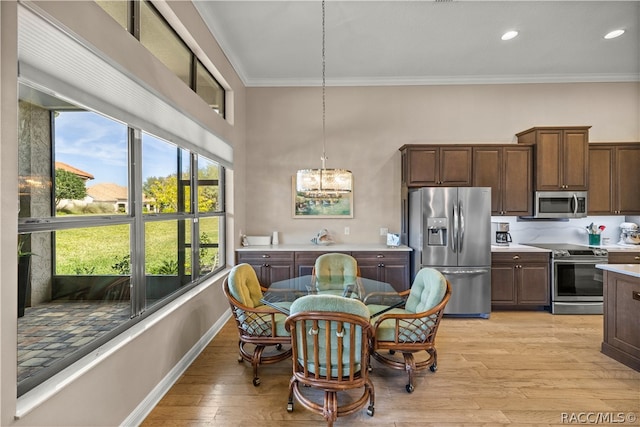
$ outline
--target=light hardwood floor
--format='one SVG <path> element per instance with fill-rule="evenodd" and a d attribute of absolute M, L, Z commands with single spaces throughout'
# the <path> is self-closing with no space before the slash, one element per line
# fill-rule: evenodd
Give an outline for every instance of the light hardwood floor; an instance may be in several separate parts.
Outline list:
<path fill-rule="evenodd" d="M 437 338 L 438 368 L 436 374 L 426 370 L 417 374 L 414 394 L 405 392 L 406 376 L 405 372 L 384 368 L 373 360 L 372 378 L 376 391 L 375 416 L 369 417 L 364 409 L 356 414 L 338 419 L 335 426 L 484 426 L 504 424 L 539 426 L 578 424 L 593 424 L 596 416 L 613 419 L 607 424 L 616 426 L 640 425 L 640 373 L 600 353 L 603 319 L 598 315 L 552 315 L 546 312 L 492 312 L 490 320 L 443 318 Z M 285 362 L 260 368 L 261 386 L 253 387 L 251 366 L 237 362 L 237 332 L 231 320 L 153 410 L 142 425 L 146 427 L 155 426 L 317 426 L 326 425 L 322 417 L 297 405 L 291 414 L 286 411 L 289 379 L 291 374 L 290 364 Z M 637 417 L 633 422 L 616 417 Z"/>

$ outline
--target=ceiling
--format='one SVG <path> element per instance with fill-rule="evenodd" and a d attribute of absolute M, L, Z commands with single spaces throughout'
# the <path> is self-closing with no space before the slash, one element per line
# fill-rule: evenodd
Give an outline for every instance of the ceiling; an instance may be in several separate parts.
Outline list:
<path fill-rule="evenodd" d="M 390 85 L 435 84 L 637 81 L 640 77 L 640 1 L 461 1 L 457 0 L 369 1 L 328 1 L 326 5 L 326 85 Z M 322 84 L 322 10 L 320 1 L 208 1 L 193 1 L 246 86 L 313 86 Z M 616 39 L 604 40 L 604 34 L 620 27 L 627 32 Z M 501 34 L 512 29 L 519 30 L 519 36 L 509 41 L 501 41 Z"/>

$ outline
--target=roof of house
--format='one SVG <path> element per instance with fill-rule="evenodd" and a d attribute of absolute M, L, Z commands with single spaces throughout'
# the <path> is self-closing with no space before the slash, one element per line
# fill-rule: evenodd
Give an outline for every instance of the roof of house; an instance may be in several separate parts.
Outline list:
<path fill-rule="evenodd" d="M 99 183 L 87 188 L 87 194 L 95 200 L 93 201 L 112 202 L 122 200 L 126 201 L 128 198 L 128 191 L 127 187 L 121 186 L 114 183 Z"/>
<path fill-rule="evenodd" d="M 76 175 L 85 180 L 94 179 L 93 175 L 89 173 L 76 168 L 67 164 L 63 162 L 55 162 L 55 169 L 61 169 L 72 173 Z"/>

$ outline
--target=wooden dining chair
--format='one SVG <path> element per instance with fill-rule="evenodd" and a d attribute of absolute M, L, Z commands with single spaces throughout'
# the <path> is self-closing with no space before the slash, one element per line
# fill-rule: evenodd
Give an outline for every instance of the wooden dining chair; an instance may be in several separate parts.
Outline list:
<path fill-rule="evenodd" d="M 451 296 L 451 286 L 448 280 L 438 271 L 432 268 L 423 268 L 417 274 L 410 290 L 406 291 L 407 299 L 404 308 L 393 308 L 376 318 L 373 324 L 373 337 L 371 341 L 371 355 L 376 360 L 386 366 L 408 372 L 408 382 L 405 390 L 410 393 L 414 391 L 413 377 L 415 372 L 428 368 L 434 373 L 437 369 L 437 351 L 435 346 L 436 334 L 446 306 Z M 426 357 L 416 361 L 414 353 L 426 352 Z M 397 351 L 403 355 L 403 361 L 394 356 Z M 374 307 L 378 310 L 382 307 Z"/>
<path fill-rule="evenodd" d="M 293 411 L 294 398 L 307 409 L 322 415 L 331 427 L 338 417 L 352 414 L 366 406 L 368 415 L 374 416 L 374 388 L 368 374 L 369 344 L 372 329 L 369 320 L 369 312 L 366 306 L 360 301 L 330 294 L 306 295 L 294 301 L 290 308 L 291 314 L 286 321 L 286 328 L 291 332 L 293 367 L 293 373 L 289 387 L 288 412 Z M 323 400 L 311 393 L 310 388 L 323 391 Z M 362 393 L 350 394 L 346 397 L 344 391 L 362 388 Z"/>
<path fill-rule="evenodd" d="M 229 301 L 239 334 L 239 353 L 238 362 L 246 361 L 252 364 L 253 372 L 253 385 L 257 386 L 261 383 L 258 374 L 258 366 L 262 364 L 272 364 L 291 358 L 291 352 L 290 345 L 291 341 L 289 333 L 285 327 L 286 316 L 276 309 L 263 304 L 261 300 L 266 288 L 261 287 L 254 269 L 248 264 L 239 264 L 232 268 L 229 275 L 223 282 L 223 292 Z M 283 302 L 288 308 L 291 303 Z M 267 352 L 272 346 L 274 350 Z"/>

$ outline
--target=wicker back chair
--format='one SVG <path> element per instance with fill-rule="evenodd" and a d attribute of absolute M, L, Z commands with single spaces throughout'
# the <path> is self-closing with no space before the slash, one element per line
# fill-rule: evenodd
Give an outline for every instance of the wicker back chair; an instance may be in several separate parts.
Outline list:
<path fill-rule="evenodd" d="M 345 296 L 353 292 L 357 294 L 361 285 L 359 283 L 360 271 L 356 259 L 347 254 L 339 253 L 326 253 L 317 257 L 312 272 L 311 285 L 319 294 L 329 294 Z"/>
<path fill-rule="evenodd" d="M 254 269 L 248 264 L 239 264 L 232 269 L 229 275 L 223 282 L 223 291 L 229 301 L 239 334 L 239 362 L 246 361 L 252 364 L 253 370 L 253 386 L 259 386 L 258 368 L 259 364 L 270 364 L 291 358 L 291 349 L 289 348 L 291 341 L 289 334 L 284 325 L 287 316 L 279 311 L 260 302 L 265 288 L 261 287 Z M 274 348 L 268 350 L 269 346 Z"/>
<path fill-rule="evenodd" d="M 291 333 L 293 360 L 293 375 L 290 381 L 288 411 L 293 411 L 294 398 L 307 409 L 322 415 L 326 419 L 328 426 L 332 426 L 337 417 L 348 415 L 356 412 L 368 404 L 367 413 L 372 417 L 374 413 L 374 387 L 368 376 L 368 351 L 371 329 L 368 309 L 361 301 L 328 294 L 303 296 L 291 305 L 291 314 L 286 323 L 286 327 Z M 362 389 L 362 394 L 358 393 L 356 397 L 340 406 L 338 402 L 338 393 L 353 389 Z M 322 390 L 324 398 L 321 402 L 309 392 L 310 388 Z"/>
<path fill-rule="evenodd" d="M 410 290 L 404 308 L 395 308 L 380 316 L 375 320 L 371 351 L 371 355 L 379 362 L 392 368 L 408 372 L 408 382 L 405 390 L 410 393 L 414 390 L 413 378 L 414 372 L 428 368 L 434 373 L 437 369 L 437 353 L 435 345 L 436 334 L 446 306 L 451 296 L 451 285 L 441 273 L 431 268 L 423 268 L 418 272 Z M 423 351 L 427 353 L 427 357 L 418 361 L 414 360 L 414 354 Z M 395 357 L 395 351 L 402 354 L 403 360 Z"/>

